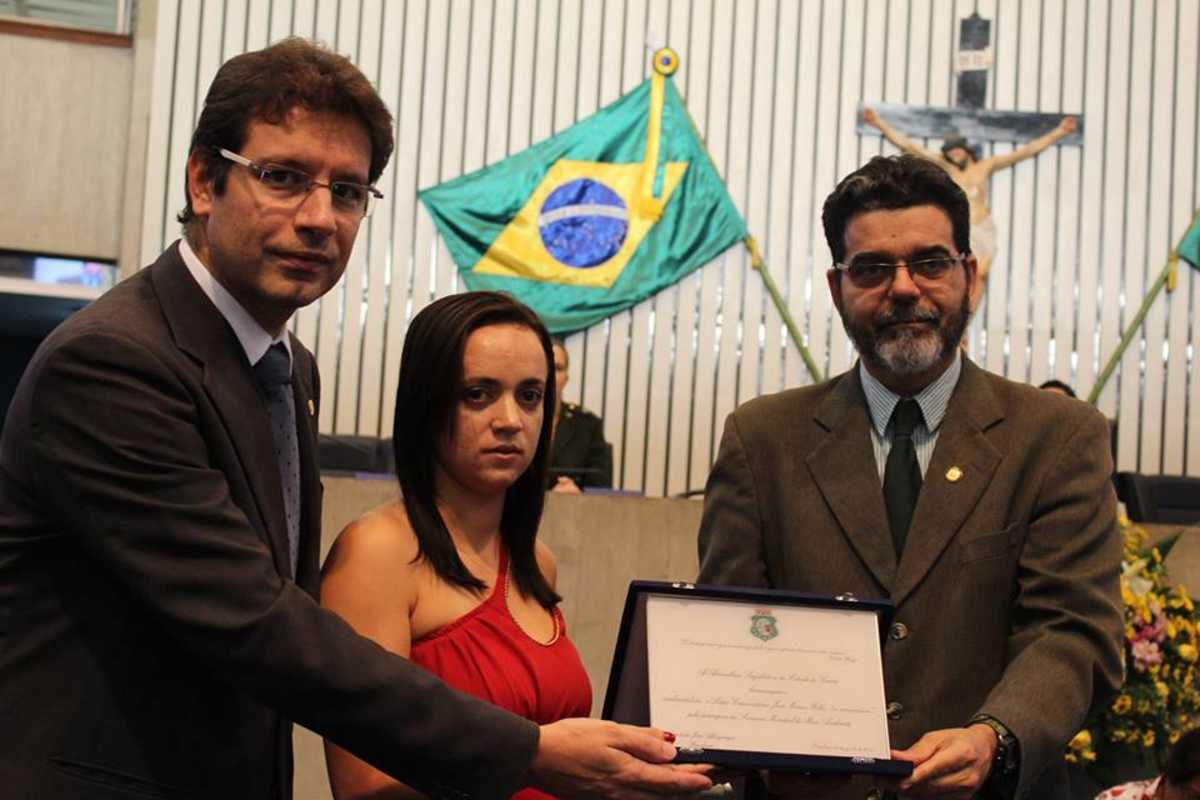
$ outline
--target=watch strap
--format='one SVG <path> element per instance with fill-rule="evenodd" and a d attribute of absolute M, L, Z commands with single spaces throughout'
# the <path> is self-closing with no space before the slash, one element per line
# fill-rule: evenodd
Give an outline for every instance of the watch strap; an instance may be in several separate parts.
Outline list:
<path fill-rule="evenodd" d="M 1007 777 L 1016 773 L 1019 767 L 1019 748 L 1017 739 L 1008 728 L 999 720 L 987 714 L 979 714 L 972 718 L 968 724 L 982 724 L 991 728 L 997 737 L 997 748 L 993 764 L 993 774 L 1001 778 Z"/>

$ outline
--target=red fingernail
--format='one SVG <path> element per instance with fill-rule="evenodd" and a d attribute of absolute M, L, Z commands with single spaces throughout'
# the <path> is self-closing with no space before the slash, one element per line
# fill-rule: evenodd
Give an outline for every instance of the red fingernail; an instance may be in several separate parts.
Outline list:
<path fill-rule="evenodd" d="M 676 740 L 676 735 L 673 733 L 668 731 L 664 731 L 663 736 L 665 740 L 669 743 L 674 743 Z"/>

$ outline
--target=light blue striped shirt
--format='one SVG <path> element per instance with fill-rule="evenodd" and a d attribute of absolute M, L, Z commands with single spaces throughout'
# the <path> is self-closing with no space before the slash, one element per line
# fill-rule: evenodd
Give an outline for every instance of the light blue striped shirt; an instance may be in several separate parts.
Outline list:
<path fill-rule="evenodd" d="M 961 352 L 956 348 L 955 359 L 943 373 L 914 397 L 922 412 L 923 422 L 914 429 L 912 439 L 921 471 L 924 478 L 936 444 L 940 426 L 945 414 L 949 400 L 961 374 Z M 887 459 L 892 443 L 892 431 L 890 420 L 895 406 L 902 398 L 874 378 L 860 361 L 859 367 L 860 377 L 872 421 L 871 438 L 881 486 L 883 482 Z"/>

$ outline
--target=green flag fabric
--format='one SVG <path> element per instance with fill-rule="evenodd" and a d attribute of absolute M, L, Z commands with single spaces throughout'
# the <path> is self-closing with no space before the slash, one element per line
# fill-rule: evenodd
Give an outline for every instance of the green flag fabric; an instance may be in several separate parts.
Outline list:
<path fill-rule="evenodd" d="M 656 73 L 634 90 L 571 127 L 493 165 L 419 192 L 468 288 L 506 291 L 538 312 L 553 334 L 564 334 L 588 327 L 655 294 L 709 261 L 747 235 L 746 226 L 712 164 L 669 77 Z"/>
<path fill-rule="evenodd" d="M 1178 256 L 1187 261 L 1195 268 L 1200 269 L 1200 214 L 1197 214 L 1188 230 L 1181 241 L 1177 249 Z"/>

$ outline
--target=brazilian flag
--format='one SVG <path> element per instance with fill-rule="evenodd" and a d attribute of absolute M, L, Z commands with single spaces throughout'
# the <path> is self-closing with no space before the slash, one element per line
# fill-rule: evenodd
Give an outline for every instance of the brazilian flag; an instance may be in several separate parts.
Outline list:
<path fill-rule="evenodd" d="M 678 64 L 672 51 L 655 53 L 655 74 L 634 90 L 571 127 L 496 164 L 419 192 L 469 289 L 506 291 L 535 310 L 554 334 L 564 334 L 587 327 L 666 288 L 747 236 L 746 226 L 714 168 L 669 75 Z"/>

